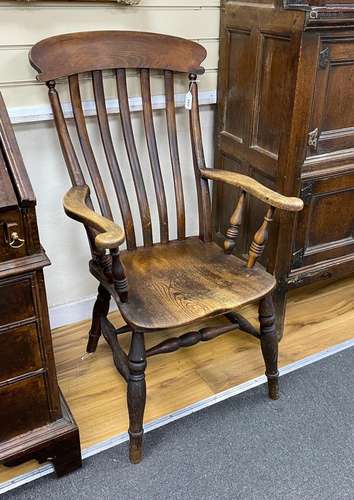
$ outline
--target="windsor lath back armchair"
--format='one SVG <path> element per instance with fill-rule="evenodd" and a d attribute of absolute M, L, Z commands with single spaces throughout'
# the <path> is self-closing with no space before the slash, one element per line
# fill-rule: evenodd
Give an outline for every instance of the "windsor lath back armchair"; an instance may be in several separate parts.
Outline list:
<path fill-rule="evenodd" d="M 128 383 L 130 458 L 135 464 L 141 460 L 142 452 L 143 420 L 146 394 L 145 377 L 146 358 L 212 339 L 238 327 L 259 339 L 266 367 L 270 398 L 277 399 L 278 374 L 277 363 L 278 343 L 274 327 L 274 315 L 271 294 L 276 280 L 255 262 L 266 244 L 269 226 L 276 208 L 297 211 L 302 209 L 302 200 L 295 198 L 288 198 L 268 189 L 252 179 L 235 173 L 205 168 L 198 104 L 197 74 L 205 72 L 200 65 L 207 55 L 205 49 L 196 43 L 179 38 L 151 33 L 105 31 L 61 35 L 41 41 L 32 48 L 29 60 L 39 73 L 38 80 L 46 82 L 63 153 L 73 186 L 64 197 L 64 209 L 69 216 L 85 225 L 92 252 L 90 271 L 100 281 L 87 348 L 87 352 L 94 352 L 102 332 L 111 347 L 116 368 Z M 199 236 L 186 237 L 185 223 L 186 215 L 177 134 L 174 94 L 174 72 L 188 75 L 191 95 L 190 110 L 191 167 L 194 171 L 199 213 Z M 173 178 L 177 223 L 177 240 L 170 241 L 168 214 L 165 189 L 154 126 L 150 81 L 150 70 L 163 72 L 166 103 L 166 116 L 170 154 L 170 174 Z M 116 152 L 123 144 L 115 144 L 108 120 L 102 70 L 112 70 L 115 76 L 125 148 L 135 188 L 143 237 L 143 247 L 137 248 L 131 205 L 136 198 L 126 190 Z M 89 136 L 81 98 L 79 76 L 82 72 L 88 74 L 92 81 L 100 137 L 120 208 L 124 230 L 113 221 L 112 212 L 98 164 Z M 239 187 L 241 193 L 231 217 L 224 250 L 212 242 L 209 179 Z M 242 218 L 242 213 L 247 193 L 260 199 L 268 206 L 264 220 L 251 245 L 247 263 L 232 255 Z M 150 165 L 142 165 L 138 155 L 129 106 L 126 71 L 136 69 L 140 78 L 144 126 Z M 101 214 L 94 212 L 89 190 L 64 118 L 55 80 L 68 76 L 72 108 L 83 157 L 97 196 Z M 144 335 L 152 332 L 187 326 L 217 316 L 225 316 L 229 323 L 189 332 L 178 338 L 171 338 L 145 351 Z M 151 214 L 141 169 L 151 168 L 158 208 L 160 239 L 159 243 L 153 243 Z M 241 306 L 252 302 L 259 302 L 260 332 L 235 311 Z M 116 302 L 127 325 L 117 330 L 107 320 L 111 296 Z M 130 349 L 127 355 L 119 346 L 118 335 L 132 331 Z M 128 250 L 118 251 L 125 240 Z"/>

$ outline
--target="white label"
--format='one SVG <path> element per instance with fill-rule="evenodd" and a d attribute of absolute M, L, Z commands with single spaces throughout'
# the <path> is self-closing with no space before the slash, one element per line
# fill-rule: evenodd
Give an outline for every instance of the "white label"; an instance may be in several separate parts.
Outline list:
<path fill-rule="evenodd" d="M 185 103 L 185 107 L 187 110 L 191 110 L 192 108 L 193 97 L 191 91 L 188 91 L 187 95 L 186 93 Z"/>

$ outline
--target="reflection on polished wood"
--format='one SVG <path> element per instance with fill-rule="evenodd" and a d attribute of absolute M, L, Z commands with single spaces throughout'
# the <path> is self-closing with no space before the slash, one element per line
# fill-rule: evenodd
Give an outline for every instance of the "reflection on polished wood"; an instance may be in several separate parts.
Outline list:
<path fill-rule="evenodd" d="M 201 343 L 196 346 L 164 356 L 155 356 L 148 359 L 147 377 L 148 394 L 145 423 L 263 374 L 264 366 L 258 340 L 247 334 L 232 331 L 208 343 Z M 90 323 L 87 321 L 55 330 L 53 336 L 58 375 L 61 388 L 79 426 L 83 449 L 126 431 L 128 420 L 125 383 L 114 367 L 110 347 L 101 338 L 96 354 L 82 360 L 85 350 Z M 280 366 L 284 366 L 349 339 L 353 336 L 354 310 L 353 300 L 354 278 L 348 278 L 320 288 L 316 285 L 292 292 L 288 305 L 285 336 L 280 344 Z M 1 466 L 0 481 L 6 481 L 39 465 L 33 462 L 10 470 Z M 146 336 L 147 348 L 165 339 L 166 335 L 150 334 Z M 249 307 L 243 310 L 243 315 L 256 325 L 257 311 Z M 118 327 L 124 323 L 118 313 L 112 313 L 109 319 Z M 122 346 L 128 348 L 129 333 L 120 335 Z M 171 332 L 171 338 L 177 332 Z"/>

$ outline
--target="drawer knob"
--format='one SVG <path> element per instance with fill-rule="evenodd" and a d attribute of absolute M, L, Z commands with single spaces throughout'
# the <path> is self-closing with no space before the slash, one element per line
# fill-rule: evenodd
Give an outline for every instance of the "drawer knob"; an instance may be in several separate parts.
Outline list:
<path fill-rule="evenodd" d="M 20 238 L 17 232 L 12 232 L 11 235 L 11 239 L 10 244 L 9 242 L 10 247 L 17 249 L 17 248 L 21 248 L 24 244 L 25 240 Z"/>

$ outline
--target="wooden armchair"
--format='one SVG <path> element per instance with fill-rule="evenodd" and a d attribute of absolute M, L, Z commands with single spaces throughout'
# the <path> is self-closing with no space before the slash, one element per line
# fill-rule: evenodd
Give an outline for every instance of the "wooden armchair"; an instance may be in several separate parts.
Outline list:
<path fill-rule="evenodd" d="M 175 37 L 149 33 L 106 31 L 61 35 L 44 40 L 35 45 L 30 52 L 30 63 L 39 71 L 38 80 L 46 82 L 61 146 L 73 186 L 64 197 L 64 208 L 68 216 L 84 224 L 93 254 L 89 269 L 99 282 L 98 292 L 87 348 L 88 353 L 95 351 L 101 332 L 109 343 L 117 369 L 127 382 L 130 446 L 130 458 L 133 463 L 140 462 L 142 454 L 143 418 L 146 394 L 145 377 L 146 358 L 213 339 L 226 332 L 238 328 L 260 339 L 268 379 L 269 395 L 272 399 L 278 398 L 278 372 L 277 365 L 278 343 L 274 325 L 274 312 L 271 295 L 276 280 L 256 263 L 266 244 L 269 226 L 276 208 L 294 211 L 302 210 L 303 203 L 300 199 L 285 197 L 240 174 L 205 168 L 198 104 L 197 75 L 204 71 L 200 65 L 206 56 L 205 48 L 193 42 Z M 197 199 L 199 210 L 199 235 L 186 238 L 185 223 L 186 216 L 177 135 L 174 95 L 174 72 L 187 74 L 192 100 L 190 115 L 190 132 Z M 167 127 L 177 220 L 177 239 L 170 240 L 167 202 L 154 127 L 150 83 L 150 70 L 162 72 L 165 90 Z M 150 165 L 143 165 L 144 170 L 151 167 L 158 209 L 160 236 L 159 243 L 153 242 L 150 210 L 131 120 L 128 98 L 126 70 L 136 69 L 140 77 L 144 125 Z M 89 136 L 80 93 L 79 75 L 83 73 L 88 74 L 92 82 L 101 140 L 122 216 L 124 230 L 114 222 L 110 205 L 100 173 L 104 167 L 98 164 Z M 108 120 L 102 74 L 103 69 L 113 71 L 116 80 L 123 136 L 137 198 L 125 188 Z M 208 180 L 227 183 L 240 188 L 241 194 L 231 218 L 224 250 L 212 242 L 211 209 Z M 246 194 L 255 196 L 268 205 L 262 225 L 256 233 L 246 263 L 232 254 L 241 222 Z M 82 154 L 93 185 L 102 216 L 94 211 L 89 190 L 67 127 L 56 87 L 56 79 L 68 77 L 73 113 Z M 187 326 L 217 316 L 225 316 L 229 324 L 190 331 L 178 338 L 169 338 L 145 351 L 144 335 L 152 332 Z M 239 307 L 252 302 L 259 302 L 260 332 L 236 312 Z M 116 302 L 127 325 L 116 330 L 107 318 L 111 296 Z M 131 205 L 135 200 L 138 204 L 143 237 L 143 247 L 137 248 Z M 119 344 L 117 336 L 126 332 L 132 332 L 129 354 L 124 353 Z M 128 249 L 119 253 L 123 241 Z"/>

